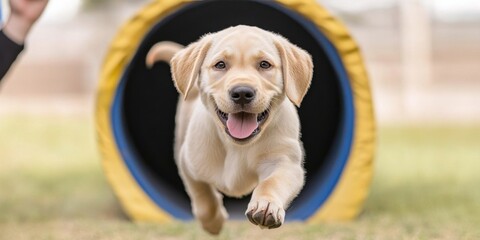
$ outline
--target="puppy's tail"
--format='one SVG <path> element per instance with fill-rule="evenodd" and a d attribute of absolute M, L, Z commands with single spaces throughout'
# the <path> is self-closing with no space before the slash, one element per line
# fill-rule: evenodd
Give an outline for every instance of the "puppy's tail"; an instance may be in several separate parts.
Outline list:
<path fill-rule="evenodd" d="M 176 53 L 184 48 L 184 46 L 174 42 L 164 41 L 156 44 L 150 49 L 146 57 L 146 64 L 148 68 L 152 68 L 156 61 L 164 61 L 168 63 L 170 63 L 170 61 Z"/>

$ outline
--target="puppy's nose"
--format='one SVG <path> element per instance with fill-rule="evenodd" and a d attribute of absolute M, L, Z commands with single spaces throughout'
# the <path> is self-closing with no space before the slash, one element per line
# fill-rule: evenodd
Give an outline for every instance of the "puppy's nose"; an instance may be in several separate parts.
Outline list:
<path fill-rule="evenodd" d="M 250 87 L 244 86 L 236 86 L 238 87 L 234 87 L 230 92 L 230 96 L 231 100 L 237 104 L 241 104 L 242 105 L 247 104 L 254 100 L 256 94 L 254 89 Z"/>

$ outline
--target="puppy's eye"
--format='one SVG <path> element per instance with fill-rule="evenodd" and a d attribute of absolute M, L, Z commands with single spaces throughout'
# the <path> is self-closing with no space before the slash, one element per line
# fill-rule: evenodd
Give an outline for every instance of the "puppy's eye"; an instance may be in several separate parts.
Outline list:
<path fill-rule="evenodd" d="M 215 69 L 219 70 L 223 70 L 227 67 L 226 66 L 225 62 L 221 61 L 218 62 L 214 65 Z"/>
<path fill-rule="evenodd" d="M 271 68 L 272 65 L 270 63 L 266 61 L 261 61 L 259 65 L 259 67 L 263 69 L 267 69 Z"/>

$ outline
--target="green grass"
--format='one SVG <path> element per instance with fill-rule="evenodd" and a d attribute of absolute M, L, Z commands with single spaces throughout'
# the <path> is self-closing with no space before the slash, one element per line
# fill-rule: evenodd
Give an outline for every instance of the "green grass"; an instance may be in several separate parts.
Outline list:
<path fill-rule="evenodd" d="M 103 175 L 97 147 L 93 121 L 85 118 L 46 117 L 30 116 L 3 116 L 0 120 L 0 239 L 210 239 L 196 223 L 175 223 L 164 225 L 132 223 L 126 219 Z M 260 230 L 245 221 L 229 222 L 218 239 L 480 239 L 480 125 L 464 126 L 385 127 L 379 129 L 376 170 L 371 192 L 363 213 L 356 221 L 345 223 L 327 223 L 315 225 L 292 223 L 275 230 Z"/>

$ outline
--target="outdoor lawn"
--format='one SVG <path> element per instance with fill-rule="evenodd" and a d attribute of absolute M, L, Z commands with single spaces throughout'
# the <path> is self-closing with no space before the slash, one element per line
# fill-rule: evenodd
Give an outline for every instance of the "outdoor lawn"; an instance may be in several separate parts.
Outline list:
<path fill-rule="evenodd" d="M 96 139 L 93 119 L 85 117 L 56 117 L 23 115 L 15 116 L 0 117 L 0 239 L 110 239 L 210 239 L 195 222 L 185 223 L 178 222 L 166 225 L 146 224 L 131 223 L 122 212 L 103 174 Z M 228 223 L 218 239 L 415 239 L 480 239 L 480 125 L 461 126 L 424 124 L 420 126 L 379 127 L 375 178 L 363 213 L 356 221 L 344 223 L 328 223 L 313 225 L 290 223 L 277 230 L 261 230 L 250 224 L 247 220 Z"/>

